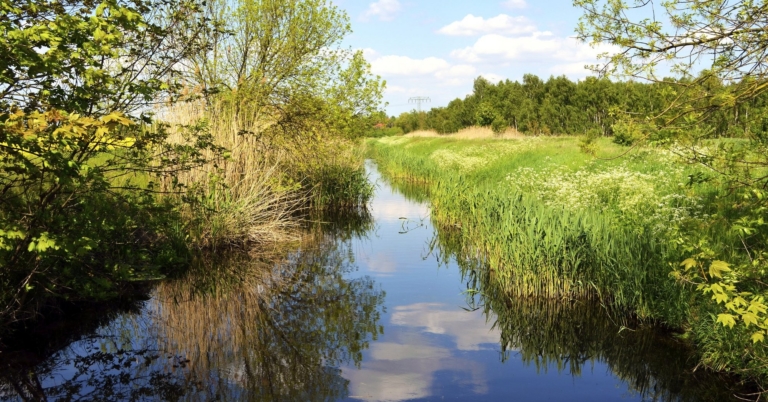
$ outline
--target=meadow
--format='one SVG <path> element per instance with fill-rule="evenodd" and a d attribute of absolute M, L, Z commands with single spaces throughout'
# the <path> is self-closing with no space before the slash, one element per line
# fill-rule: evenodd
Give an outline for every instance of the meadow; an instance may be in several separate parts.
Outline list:
<path fill-rule="evenodd" d="M 698 287 L 675 275 L 681 262 L 690 256 L 692 238 L 703 239 L 729 261 L 739 261 L 739 237 L 717 220 L 729 215 L 734 200 L 728 192 L 699 165 L 685 163 L 675 148 L 626 148 L 606 138 L 599 139 L 594 156 L 584 152 L 577 137 L 530 137 L 504 140 L 492 138 L 466 139 L 436 136 L 400 137 L 368 140 L 368 154 L 378 162 L 382 172 L 396 182 L 420 183 L 430 196 L 433 220 L 442 230 L 458 234 L 462 244 L 459 259 L 475 260 L 485 268 L 490 279 L 512 298 L 531 297 L 565 301 L 589 299 L 598 301 L 610 315 L 627 327 L 652 325 L 664 327 L 696 345 L 702 365 L 721 371 L 733 371 L 747 376 L 764 377 L 766 357 L 762 344 L 750 341 L 750 331 L 742 326 L 727 328 L 715 322 L 723 307 Z"/>

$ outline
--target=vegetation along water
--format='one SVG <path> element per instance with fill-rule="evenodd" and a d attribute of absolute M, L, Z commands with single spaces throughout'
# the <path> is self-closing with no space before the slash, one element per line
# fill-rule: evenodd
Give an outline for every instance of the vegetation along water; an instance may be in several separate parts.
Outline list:
<path fill-rule="evenodd" d="M 148 300 L 93 314 L 81 309 L 76 325 L 57 329 L 55 339 L 43 328 L 12 338 L 0 375 L 4 399 L 17 400 L 28 398 L 112 400 L 147 399 L 186 400 L 500 400 L 522 398 L 527 400 L 640 401 L 645 400 L 680 401 L 737 400 L 756 391 L 732 378 L 696 368 L 690 345 L 659 328 L 624 322 L 632 328 L 624 329 L 595 301 L 513 297 L 498 286 L 480 260 L 472 257 L 457 232 L 434 227 L 425 189 L 379 180 L 374 163 L 367 166 L 377 189 L 368 213 L 325 218 L 326 223 L 307 225 L 299 242 L 250 255 L 202 261 L 183 277 L 159 283 L 148 295 Z"/>
<path fill-rule="evenodd" d="M 768 248 L 768 66 L 764 53 L 768 8 L 760 1 L 673 0 L 662 3 L 615 0 L 572 0 L 583 16 L 575 28 L 578 39 L 608 50 L 584 81 L 524 75 L 522 82 L 475 79 L 473 93 L 444 107 L 386 116 L 385 81 L 374 74 L 362 51 L 348 48 L 352 20 L 338 3 L 327 0 L 0 0 L 0 399 L 17 400 L 214 400 L 387 400 L 465 398 L 495 400 L 523 393 L 525 399 L 756 400 L 768 397 Z"/>

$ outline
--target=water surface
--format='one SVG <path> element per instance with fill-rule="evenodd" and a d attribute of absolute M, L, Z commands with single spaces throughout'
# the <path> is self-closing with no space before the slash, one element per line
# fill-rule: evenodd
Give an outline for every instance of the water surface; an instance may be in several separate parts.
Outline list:
<path fill-rule="evenodd" d="M 597 304 L 582 302 L 506 298 L 476 260 L 466 257 L 456 233 L 437 231 L 430 220 L 430 208 L 420 190 L 386 183 L 369 161 L 370 179 L 378 184 L 369 214 L 332 220 L 309 229 L 302 243 L 286 248 L 201 263 L 187 279 L 162 283 L 153 289 L 147 301 L 129 304 L 106 315 L 79 317 L 75 325 L 39 329 L 0 354 L 0 400 L 319 400 L 402 401 L 408 400 L 635 401 L 691 401 L 730 400 L 738 390 L 725 378 L 694 368 L 696 360 L 686 346 L 665 332 L 613 319 Z"/>

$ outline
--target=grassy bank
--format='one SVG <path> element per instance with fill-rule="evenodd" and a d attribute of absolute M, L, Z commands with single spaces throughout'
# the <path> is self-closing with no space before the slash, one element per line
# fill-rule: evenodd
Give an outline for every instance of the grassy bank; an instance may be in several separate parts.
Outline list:
<path fill-rule="evenodd" d="M 368 142 L 369 154 L 378 161 L 383 172 L 392 179 L 423 183 L 428 188 L 433 208 L 432 217 L 442 229 L 460 233 L 465 257 L 481 260 L 493 281 L 512 297 L 530 296 L 560 299 L 596 298 L 618 319 L 660 324 L 675 329 L 698 345 L 703 363 L 715 368 L 765 378 L 765 354 L 762 344 L 751 345 L 749 331 L 739 327 L 729 329 L 715 323 L 718 307 L 708 296 L 670 277 L 670 273 L 687 257 L 686 248 L 680 246 L 691 232 L 706 236 L 717 252 L 733 261 L 740 258 L 736 247 L 738 236 L 711 223 L 711 216 L 727 215 L 722 206 L 729 195 L 713 181 L 695 180 L 705 174 L 697 166 L 682 164 L 670 150 L 640 149 L 624 155 L 627 149 L 606 141 L 601 142 L 596 157 L 581 153 L 578 139 L 571 137 L 514 139 L 510 140 L 391 137 Z"/>

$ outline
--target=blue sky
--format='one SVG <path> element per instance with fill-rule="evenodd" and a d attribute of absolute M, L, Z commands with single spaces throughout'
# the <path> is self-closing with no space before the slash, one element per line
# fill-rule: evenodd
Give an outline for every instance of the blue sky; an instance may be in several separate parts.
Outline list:
<path fill-rule="evenodd" d="M 582 66 L 597 63 L 596 56 L 606 49 L 594 49 L 573 39 L 581 10 L 572 7 L 571 0 L 479 0 L 333 0 L 336 5 L 346 10 L 351 19 L 354 33 L 347 38 L 346 45 L 364 50 L 374 72 L 384 78 L 388 84 L 385 100 L 389 102 L 388 113 L 394 115 L 415 108 L 407 100 L 414 96 L 428 96 L 433 101 L 426 107 L 443 106 L 453 99 L 465 96 L 471 92 L 473 79 L 481 75 L 493 81 L 501 79 L 521 80 L 524 73 L 533 73 L 545 78 L 551 75 L 565 75 L 573 79 L 583 78 L 589 73 Z"/>

